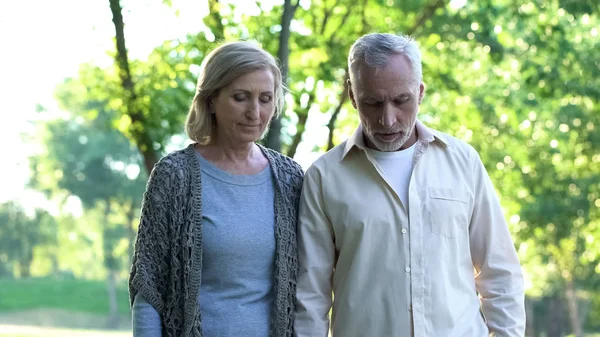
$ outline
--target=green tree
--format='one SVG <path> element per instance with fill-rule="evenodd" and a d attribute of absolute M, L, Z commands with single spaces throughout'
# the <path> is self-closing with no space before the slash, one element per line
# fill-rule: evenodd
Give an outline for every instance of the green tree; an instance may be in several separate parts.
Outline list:
<path fill-rule="evenodd" d="M 27 215 L 21 206 L 14 202 L 8 202 L 0 205 L 0 263 L 9 276 L 13 277 L 15 273 L 22 278 L 26 278 L 31 276 L 31 267 L 34 257 L 34 249 L 39 246 L 46 245 L 52 245 L 56 243 L 56 229 L 57 225 L 52 216 L 45 211 L 40 209 L 36 209 L 33 215 Z"/>
<path fill-rule="evenodd" d="M 32 158 L 31 162 L 35 173 L 34 186 L 50 195 L 75 196 L 80 199 L 85 213 L 101 207 L 99 233 L 103 243 L 103 260 L 107 271 L 108 293 L 111 305 L 111 326 L 115 326 L 118 318 L 116 294 L 116 276 L 129 264 L 133 243 L 134 231 L 134 217 L 140 207 L 146 178 L 142 171 L 143 160 L 137 151 L 121 133 L 111 127 L 112 117 L 115 111 L 106 111 L 109 102 L 97 101 L 87 93 L 91 90 L 75 80 L 66 80 L 64 84 L 57 89 L 57 98 L 66 111 L 70 111 L 73 117 L 67 120 L 57 119 L 43 123 L 40 133 L 44 152 Z M 116 248 L 121 240 L 127 241 L 128 250 L 116 256 Z M 93 68 L 83 68 L 83 76 L 87 76 L 86 71 L 96 74 L 102 74 Z M 81 117 L 94 115 L 94 119 Z M 120 213 L 120 218 L 114 215 Z"/>
<path fill-rule="evenodd" d="M 427 89 L 420 116 L 427 124 L 466 140 L 477 149 L 498 191 L 527 276 L 528 311 L 540 314 L 529 318 L 528 335 L 543 333 L 538 327 L 558 325 L 545 331 L 548 336 L 560 335 L 563 312 L 568 313 L 571 332 L 582 335 L 581 322 L 587 317 L 600 317 L 600 300 L 598 295 L 599 253 L 595 243 L 599 240 L 600 161 L 598 128 L 599 74 L 600 64 L 595 53 L 599 46 L 599 5 L 591 0 L 560 0 L 524 2 L 493 0 L 460 3 L 454 1 L 322 0 L 306 2 L 286 1 L 279 5 L 256 1 L 256 13 L 244 13 L 233 3 L 208 0 L 210 12 L 203 20 L 206 29 L 160 45 L 144 60 L 127 59 L 119 1 L 111 0 L 116 36 L 115 66 L 102 69 L 87 64 L 60 97 L 69 104 L 63 108 L 79 118 L 76 122 L 92 126 L 101 114 L 102 125 L 119 131 L 109 137 L 127 136 L 141 153 L 147 170 L 154 159 L 142 150 L 142 144 L 150 144 L 159 157 L 171 143 L 177 143 L 189 104 L 194 93 L 199 64 L 216 42 L 241 39 L 256 40 L 267 50 L 281 59 L 289 87 L 279 135 L 274 130 L 266 143 L 293 157 L 305 141 L 317 152 L 323 152 L 344 140 L 359 122 L 348 102 L 346 58 L 351 43 L 362 34 L 373 31 L 407 33 L 415 37 L 422 50 L 424 79 Z M 588 318 L 585 328 L 595 328 L 595 320 Z M 309 124 L 319 128 L 309 130 L 310 137 L 303 136 Z M 585 300 L 584 294 L 595 294 L 590 301 Z M 123 204 L 115 200 L 112 207 Z"/>
<path fill-rule="evenodd" d="M 447 12 L 448 17 L 440 21 L 439 36 L 427 42 L 432 53 L 449 50 L 440 63 L 426 62 L 427 68 L 435 64 L 440 65 L 431 70 L 442 73 L 451 69 L 461 69 L 450 73 L 453 79 L 450 86 L 428 98 L 437 104 L 427 115 L 434 124 L 469 141 L 479 150 L 501 196 L 524 266 L 531 281 L 527 294 L 539 298 L 558 296 L 564 301 L 572 331 L 576 336 L 583 336 L 581 325 L 587 315 L 581 312 L 583 298 L 578 293 L 592 292 L 598 286 L 598 249 L 594 243 L 598 238 L 598 185 L 600 170 L 597 148 L 600 143 L 596 130 L 600 116 L 596 103 L 599 99 L 598 80 L 599 64 L 592 51 L 598 48 L 598 7 L 581 2 L 544 1 L 524 3 L 519 6 L 503 1 L 486 1 L 468 4 L 459 10 Z M 548 330 L 548 336 L 560 335 L 560 331 Z M 436 60 L 438 56 L 426 54 L 426 59 Z M 529 331 L 535 336 L 540 331 Z"/>

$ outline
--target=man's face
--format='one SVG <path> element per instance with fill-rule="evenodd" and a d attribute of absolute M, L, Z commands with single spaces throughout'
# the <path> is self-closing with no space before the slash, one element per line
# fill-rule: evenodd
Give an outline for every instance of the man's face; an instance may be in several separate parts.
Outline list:
<path fill-rule="evenodd" d="M 378 70 L 361 63 L 356 70 L 355 82 L 349 86 L 349 93 L 353 106 L 358 110 L 365 137 L 365 143 L 367 147 L 381 151 L 398 151 L 409 147 L 416 142 L 417 136 L 414 130 L 419 106 L 424 94 L 424 85 L 416 80 L 409 60 L 403 55 L 397 54 L 389 57 L 386 65 Z"/>

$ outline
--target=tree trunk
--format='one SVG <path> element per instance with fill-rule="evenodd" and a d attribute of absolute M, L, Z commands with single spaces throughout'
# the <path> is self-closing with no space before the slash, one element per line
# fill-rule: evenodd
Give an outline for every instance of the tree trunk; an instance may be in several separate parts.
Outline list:
<path fill-rule="evenodd" d="M 113 238 L 111 238 L 109 228 L 110 221 L 109 217 L 111 212 L 111 204 L 109 199 L 105 199 L 105 210 L 103 219 L 104 227 L 103 233 L 104 247 L 104 263 L 107 270 L 107 292 L 109 307 L 107 326 L 110 329 L 117 329 L 119 322 L 118 306 L 116 284 L 116 261 L 112 254 L 112 250 L 113 246 L 112 242 L 107 242 Z"/>
<path fill-rule="evenodd" d="M 28 256 L 27 256 L 19 262 L 19 272 L 20 278 L 30 278 L 31 276 L 31 266 L 32 260 L 33 259 Z"/>
<path fill-rule="evenodd" d="M 33 259 L 33 241 L 30 241 L 30 237 L 24 237 L 21 239 L 22 245 L 22 255 L 20 256 L 18 265 L 20 278 L 31 278 L 31 266 Z M 25 226 L 29 224 L 25 222 L 20 223 Z"/>
<path fill-rule="evenodd" d="M 283 83 L 287 83 L 289 64 L 289 49 L 290 25 L 296 10 L 299 4 L 299 0 L 296 1 L 296 4 L 292 4 L 292 0 L 285 0 L 284 5 L 284 9 L 281 20 L 281 32 L 279 38 L 279 47 L 277 56 L 279 60 Z M 283 115 L 283 111 L 281 111 L 280 115 L 272 120 L 269 131 L 265 140 L 265 146 L 277 151 L 281 152 L 281 116 Z M 285 110 L 283 106 L 281 110 Z"/>
<path fill-rule="evenodd" d="M 534 309 L 534 304 L 532 300 L 527 295 L 525 298 L 526 324 L 526 327 L 525 336 L 530 337 L 534 337 L 536 336 L 535 329 L 535 323 L 534 316 L 535 318 Z"/>
<path fill-rule="evenodd" d="M 576 337 L 583 337 L 581 322 L 578 311 L 578 307 L 575 288 L 574 281 L 570 279 L 566 281 L 566 294 L 567 306 L 569 314 L 569 320 L 571 325 L 572 331 Z"/>
<path fill-rule="evenodd" d="M 117 271 L 113 270 L 109 270 L 107 277 L 107 291 L 109 306 L 109 314 L 107 324 L 108 329 L 118 329 L 119 325 L 120 319 L 118 311 L 117 290 L 116 283 L 116 275 Z"/>
<path fill-rule="evenodd" d="M 547 321 L 546 330 L 546 337 L 563 337 L 564 328 L 563 325 L 563 303 L 558 295 L 554 295 L 550 302 L 549 312 Z"/>
<path fill-rule="evenodd" d="M 134 226 L 134 218 L 136 207 L 133 201 L 132 201 L 128 210 L 126 219 L 127 219 L 126 227 L 127 233 L 129 253 L 128 255 L 127 266 L 129 268 L 131 267 L 132 259 L 134 251 L 134 248 L 136 233 Z"/>
<path fill-rule="evenodd" d="M 55 276 L 59 275 L 60 271 L 58 257 L 56 252 L 56 248 L 54 248 L 52 253 L 50 257 L 51 260 L 52 270 L 51 272 L 53 276 Z"/>
<path fill-rule="evenodd" d="M 117 52 L 115 59 L 119 68 L 119 74 L 124 92 L 124 100 L 127 113 L 131 120 L 131 123 L 129 131 L 136 145 L 144 158 L 144 163 L 148 176 L 158 159 L 158 156 L 154 148 L 154 144 L 149 134 L 145 128 L 145 118 L 138 104 L 137 96 L 135 92 L 134 83 L 131 74 L 128 59 L 124 33 L 124 24 L 122 14 L 122 9 L 119 0 L 109 0 L 112 14 L 112 20 L 115 27 Z"/>
<path fill-rule="evenodd" d="M 578 303 L 579 323 L 582 328 L 583 328 L 589 313 L 592 308 L 592 296 L 589 292 L 587 294 L 578 298 Z M 585 330 L 585 328 L 582 329 Z"/>
<path fill-rule="evenodd" d="M 302 139 L 302 136 L 305 130 L 305 127 L 308 116 L 308 111 L 306 111 L 306 113 L 299 114 L 299 118 L 297 127 L 297 131 L 295 135 L 294 136 L 292 143 L 288 151 L 287 150 L 287 155 L 292 158 L 294 157 L 297 150 L 298 145 L 299 145 Z M 307 109 L 311 107 L 309 105 L 309 107 Z"/>

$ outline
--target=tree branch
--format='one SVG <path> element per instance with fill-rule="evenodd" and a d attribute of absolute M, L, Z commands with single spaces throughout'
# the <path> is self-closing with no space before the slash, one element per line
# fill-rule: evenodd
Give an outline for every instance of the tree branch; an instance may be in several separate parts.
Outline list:
<path fill-rule="evenodd" d="M 363 33 L 371 30 L 370 27 L 370 26 L 367 21 L 366 14 L 366 9 L 368 1 L 369 0 L 364 0 L 362 4 L 362 15 L 361 19 L 362 27 L 362 31 Z"/>
<path fill-rule="evenodd" d="M 220 14 L 220 5 L 219 0 L 208 0 L 209 10 L 209 16 L 204 20 L 206 25 L 212 30 L 210 31 L 214 34 L 217 41 L 221 41 L 225 39 L 225 29 L 222 23 L 222 18 Z"/>
<path fill-rule="evenodd" d="M 336 7 L 338 6 L 339 2 L 339 0 L 336 0 L 332 7 L 329 9 L 328 10 L 326 4 L 324 4 L 324 15 L 321 27 L 320 34 L 321 35 L 323 35 L 325 32 L 328 21 L 330 16 L 335 8 Z"/>
<path fill-rule="evenodd" d="M 289 41 L 291 33 L 290 29 L 290 25 L 295 13 L 295 12 L 299 5 L 299 0 L 293 5 L 291 0 L 285 0 L 284 5 L 284 10 L 282 15 L 281 24 L 282 29 L 279 38 L 278 60 L 279 59 L 283 83 L 287 83 L 289 64 Z M 281 151 L 281 114 L 280 117 L 273 119 L 267 136 L 265 140 L 265 145 L 268 147 L 277 151 Z"/>
<path fill-rule="evenodd" d="M 342 108 L 348 98 L 349 92 L 348 84 L 349 80 L 349 69 L 347 65 L 345 69 L 345 74 L 343 82 L 343 90 L 340 94 L 337 107 L 336 107 L 331 116 L 327 126 L 329 130 L 327 149 L 328 150 L 332 149 L 335 145 L 333 141 L 335 126 L 337 119 Z M 366 16 L 366 9 L 368 0 L 364 0 L 361 7 L 362 11 L 361 21 L 362 25 L 362 30 L 359 35 L 361 35 L 370 30 L 370 26 L 368 23 Z M 347 15 L 351 14 L 349 9 L 346 14 Z M 346 17 L 342 21 L 342 25 L 347 18 Z"/>
<path fill-rule="evenodd" d="M 327 126 L 329 130 L 327 150 L 331 150 L 335 146 L 333 142 L 334 131 L 335 129 L 335 124 L 342 107 L 348 98 L 348 85 L 349 75 L 348 68 L 346 68 L 345 73 L 343 84 L 344 88 L 340 96 L 338 104 L 331 116 Z"/>
<path fill-rule="evenodd" d="M 158 159 L 157 153 L 154 149 L 152 140 L 149 134 L 144 127 L 146 123 L 144 115 L 140 110 L 137 101 L 137 97 L 130 69 L 124 33 L 124 24 L 122 14 L 122 9 L 119 0 L 109 0 L 115 30 L 117 54 L 114 56 L 119 68 L 119 74 L 122 86 L 124 90 L 124 99 L 126 110 L 126 114 L 131 118 L 130 132 L 136 145 L 143 156 L 146 170 L 149 175 Z"/>
<path fill-rule="evenodd" d="M 333 41 L 335 39 L 336 35 L 336 33 L 340 32 L 343 26 L 344 26 L 352 11 L 351 8 L 348 7 L 346 12 L 342 18 L 342 19 L 339 26 L 333 31 L 331 36 L 330 37 L 329 41 Z"/>
<path fill-rule="evenodd" d="M 445 7 L 447 0 L 435 0 L 429 4 L 424 8 L 419 17 L 414 23 L 413 26 L 409 27 L 405 32 L 406 35 L 412 36 L 416 31 L 419 28 L 425 24 L 427 20 L 428 20 L 434 15 L 436 10 L 440 8 Z"/>
<path fill-rule="evenodd" d="M 287 155 L 292 158 L 293 158 L 302 139 L 302 136 L 306 128 L 306 124 L 310 110 L 312 106 L 315 99 L 315 93 L 313 88 L 313 91 L 309 93 L 309 97 L 306 109 L 300 114 L 299 112 L 298 116 L 297 131 L 294 137 L 291 145 L 287 152 Z"/>

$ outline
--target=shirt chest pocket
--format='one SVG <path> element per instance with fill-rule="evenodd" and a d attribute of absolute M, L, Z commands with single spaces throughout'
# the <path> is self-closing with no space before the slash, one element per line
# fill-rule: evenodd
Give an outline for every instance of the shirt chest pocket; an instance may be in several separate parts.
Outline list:
<path fill-rule="evenodd" d="M 452 188 L 454 189 L 447 188 L 429 187 L 428 209 L 427 212 L 432 233 L 437 234 L 452 239 L 466 235 L 468 232 L 468 195 L 466 191 L 462 189 Z"/>

